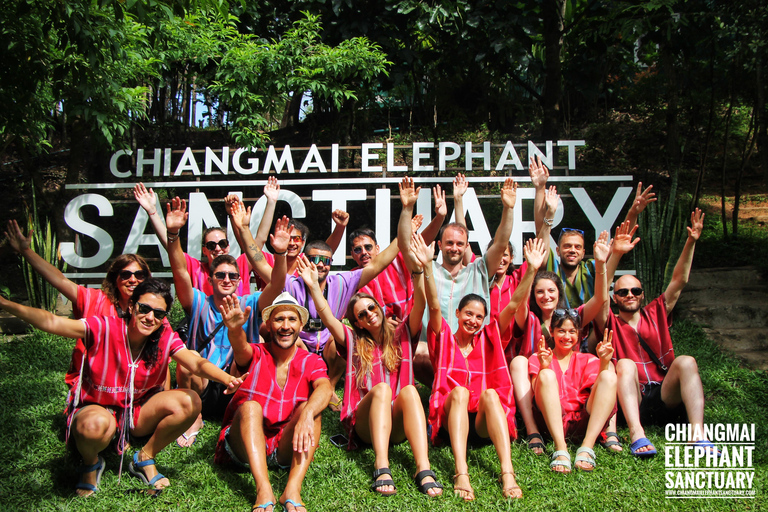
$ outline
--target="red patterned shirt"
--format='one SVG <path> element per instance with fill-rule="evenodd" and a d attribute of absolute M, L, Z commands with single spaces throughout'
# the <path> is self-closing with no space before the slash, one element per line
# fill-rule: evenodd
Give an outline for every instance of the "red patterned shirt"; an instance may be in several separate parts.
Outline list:
<path fill-rule="evenodd" d="M 364 287 L 359 292 L 367 293 L 376 299 L 379 304 L 383 306 L 387 317 L 402 320 L 409 314 L 413 304 L 413 285 L 411 276 L 402 253 L 398 253 L 395 259 L 379 274 Z"/>
<path fill-rule="evenodd" d="M 564 373 L 554 356 L 549 368 L 555 372 L 558 383 L 561 407 L 564 414 L 585 408 L 592 387 L 597 379 L 600 369 L 600 360 L 592 354 L 573 352 L 567 369 Z M 535 354 L 529 357 L 529 376 L 533 378 L 538 376 L 540 369 L 539 357 Z"/>

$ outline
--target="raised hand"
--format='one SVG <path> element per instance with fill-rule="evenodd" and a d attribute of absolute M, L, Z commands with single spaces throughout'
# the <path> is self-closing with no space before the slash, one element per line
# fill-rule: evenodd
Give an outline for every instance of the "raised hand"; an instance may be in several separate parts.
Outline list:
<path fill-rule="evenodd" d="M 505 207 L 510 209 L 514 207 L 516 202 L 517 187 L 518 187 L 517 183 L 511 178 L 507 178 L 500 192 L 502 203 Z"/>
<path fill-rule="evenodd" d="M 11 246 L 15 251 L 20 253 L 30 248 L 32 236 L 31 232 L 27 237 L 25 237 L 16 220 L 8 220 L 6 232 L 4 233 L 6 238 Z"/>
<path fill-rule="evenodd" d="M 410 251 L 411 260 L 415 263 L 416 266 L 423 269 L 426 265 L 431 264 L 434 256 L 434 242 L 428 246 L 421 235 L 416 233 L 413 233 L 411 238 Z"/>
<path fill-rule="evenodd" d="M 560 197 L 554 185 L 545 190 L 545 202 L 547 214 L 547 218 L 553 218 L 557 210 L 559 203 Z"/>
<path fill-rule="evenodd" d="M 342 226 L 343 227 L 347 225 L 349 220 L 349 213 L 339 209 L 335 209 L 332 213 L 331 217 L 333 222 L 338 226 Z"/>
<path fill-rule="evenodd" d="M 598 343 L 596 348 L 596 352 L 598 357 L 603 364 L 607 365 L 611 360 L 613 356 L 614 350 L 612 345 L 612 341 L 613 331 L 606 328 L 604 333 L 603 340 Z"/>
<path fill-rule="evenodd" d="M 530 157 L 529 174 L 532 183 L 535 188 L 541 188 L 545 187 L 549 176 L 549 172 L 546 166 L 542 164 L 540 157 L 537 155 L 534 160 L 534 157 Z"/>
<path fill-rule="evenodd" d="M 424 217 L 420 214 L 418 214 L 411 218 L 411 231 L 412 233 L 416 233 L 419 229 L 422 226 Z"/>
<path fill-rule="evenodd" d="M 433 187 L 433 198 L 435 206 L 434 211 L 437 216 L 445 217 L 447 214 L 447 210 L 446 195 L 439 184 Z M 418 191 L 417 194 L 418 197 Z"/>
<path fill-rule="evenodd" d="M 607 231 L 603 231 L 595 242 L 593 248 L 593 253 L 595 261 L 606 263 L 611 253 L 611 248 L 608 242 L 609 238 L 609 235 Z"/>
<path fill-rule="evenodd" d="M 468 189 L 468 182 L 464 174 L 459 173 L 453 180 L 453 194 L 454 198 L 461 198 L 465 194 Z"/>
<path fill-rule="evenodd" d="M 135 199 L 146 212 L 150 215 L 155 214 L 157 210 L 156 205 L 156 198 L 152 188 L 147 190 L 143 183 L 139 182 L 133 189 Z"/>
<path fill-rule="evenodd" d="M 239 200 L 239 197 L 230 195 L 227 198 L 233 197 L 237 199 L 228 203 L 227 204 L 228 211 L 233 225 L 235 229 L 240 230 L 245 227 L 249 228 L 250 222 L 250 214 L 251 216 L 250 207 L 246 209 L 243 202 Z"/>
<path fill-rule="evenodd" d="M 629 216 L 634 216 L 635 220 L 648 204 L 657 200 L 654 192 L 652 192 L 653 184 L 644 190 L 642 188 L 642 182 L 639 181 L 634 201 L 630 209 Z"/>
<path fill-rule="evenodd" d="M 237 297 L 229 296 L 225 296 L 223 304 L 219 308 L 222 315 L 222 320 L 227 329 L 234 330 L 241 328 L 245 324 L 251 313 L 251 307 L 247 306 L 245 310 L 242 310 L 240 302 Z"/>
<path fill-rule="evenodd" d="M 546 243 L 543 239 L 536 238 L 527 240 L 523 250 L 525 259 L 533 268 L 538 269 L 544 264 L 548 256 L 548 248 Z"/>
<path fill-rule="evenodd" d="M 308 260 L 305 254 L 301 254 L 297 260 L 297 266 L 299 274 L 305 283 L 307 287 L 319 286 L 318 277 L 318 273 L 316 265 Z"/>
<path fill-rule="evenodd" d="M 541 335 L 537 348 L 536 354 L 539 360 L 540 365 L 540 369 L 544 369 L 549 368 L 553 358 L 553 354 L 552 350 L 548 346 L 545 337 Z"/>
<path fill-rule="evenodd" d="M 641 238 L 632 239 L 638 228 L 638 224 L 630 229 L 631 222 L 628 220 L 617 226 L 615 236 L 611 244 L 611 250 L 616 253 L 625 254 L 631 251 L 639 242 Z"/>
<path fill-rule="evenodd" d="M 695 208 L 697 209 L 691 214 L 691 226 L 687 228 L 689 236 L 690 237 L 697 241 L 699 238 L 703 230 L 703 224 L 704 214 L 699 208 Z"/>
<path fill-rule="evenodd" d="M 246 372 L 246 373 L 238 377 L 230 376 L 230 380 L 226 388 L 223 392 L 223 394 L 234 394 L 239 388 L 246 379 L 250 372 Z"/>
<path fill-rule="evenodd" d="M 400 196 L 403 207 L 412 207 L 417 201 L 419 192 L 421 187 L 415 188 L 414 182 L 412 178 L 406 176 L 402 180 L 398 185 L 399 185 Z"/>
<path fill-rule="evenodd" d="M 288 217 L 284 216 L 276 221 L 274 231 L 269 237 L 271 246 L 276 254 L 285 253 L 290 242 L 290 233 L 292 225 Z"/>
<path fill-rule="evenodd" d="M 273 204 L 277 202 L 279 194 L 280 187 L 277 178 L 273 176 L 270 176 L 267 183 L 264 188 L 263 194 L 267 199 L 268 202 Z"/>
<path fill-rule="evenodd" d="M 167 231 L 171 234 L 176 233 L 186 224 L 189 215 L 186 209 L 186 200 L 181 199 L 177 196 L 170 201 L 167 205 L 166 222 Z"/>

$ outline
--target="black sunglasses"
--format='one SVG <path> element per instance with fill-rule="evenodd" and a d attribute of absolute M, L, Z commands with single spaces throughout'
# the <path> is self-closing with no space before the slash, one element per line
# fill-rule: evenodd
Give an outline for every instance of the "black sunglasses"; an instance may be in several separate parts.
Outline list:
<path fill-rule="evenodd" d="M 644 293 L 643 289 L 638 287 L 633 287 L 631 288 L 625 288 L 614 290 L 614 295 L 616 295 L 623 298 L 628 296 L 630 292 L 636 297 L 638 297 Z"/>
<path fill-rule="evenodd" d="M 573 308 L 565 309 L 558 308 L 554 311 L 553 315 L 553 319 L 557 319 L 565 317 L 569 317 L 575 319 L 579 319 L 579 314 L 578 310 Z"/>
<path fill-rule="evenodd" d="M 316 265 L 317 265 L 321 263 L 325 266 L 329 266 L 331 262 L 331 257 L 319 255 L 314 255 L 312 256 L 308 256 L 309 261 Z"/>
<path fill-rule="evenodd" d="M 221 249 L 226 249 L 229 245 L 229 243 L 227 239 L 222 239 L 217 242 L 211 241 L 204 242 L 204 246 L 210 251 L 214 251 L 218 245 Z"/>
<path fill-rule="evenodd" d="M 373 249 L 373 245 L 371 244 L 365 244 L 363 245 L 354 247 L 352 250 L 354 254 L 358 254 L 358 255 L 362 253 L 363 249 L 367 252 L 370 253 Z"/>
<path fill-rule="evenodd" d="M 214 275 L 215 278 L 222 281 L 229 277 L 230 281 L 236 281 L 240 279 L 240 274 L 236 272 L 225 272 L 221 271 L 219 272 L 215 272 Z"/>
<path fill-rule="evenodd" d="M 147 277 L 147 273 L 143 270 L 132 271 L 126 270 L 122 270 L 119 274 L 120 280 L 130 280 L 131 276 L 135 276 L 136 280 L 143 281 Z"/>
<path fill-rule="evenodd" d="M 370 312 L 374 312 L 377 310 L 377 306 L 375 303 L 371 302 L 367 307 L 367 308 L 358 312 L 357 316 L 358 320 L 361 320 L 367 317 L 369 311 Z"/>
<path fill-rule="evenodd" d="M 146 315 L 150 313 L 150 312 L 154 313 L 154 317 L 159 320 L 163 319 L 167 316 L 168 312 L 166 310 L 162 309 L 153 308 L 149 305 L 141 302 L 137 302 L 138 310 L 138 314 Z"/>

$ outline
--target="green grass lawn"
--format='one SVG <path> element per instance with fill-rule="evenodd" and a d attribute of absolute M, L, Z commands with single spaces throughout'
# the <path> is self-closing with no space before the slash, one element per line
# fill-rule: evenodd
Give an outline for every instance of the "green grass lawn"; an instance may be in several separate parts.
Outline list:
<path fill-rule="evenodd" d="M 612 454 L 596 446 L 598 468 L 592 473 L 553 474 L 548 467 L 548 458 L 534 456 L 521 441 L 512 445 L 512 458 L 525 498 L 512 503 L 503 500 L 500 496 L 498 459 L 491 445 L 469 451 L 470 472 L 477 499 L 473 504 L 464 504 L 451 494 L 452 456 L 448 447 L 429 449 L 434 471 L 446 486 L 446 495 L 432 500 L 418 493 L 410 477 L 415 471 L 407 442 L 391 449 L 391 465 L 398 490 L 397 497 L 383 498 L 369 490 L 374 452 L 369 448 L 348 452 L 332 446 L 327 437 L 341 431 L 337 413 L 324 412 L 322 440 L 303 487 L 303 497 L 310 510 L 412 511 L 423 510 L 593 510 L 758 510 L 768 508 L 766 496 L 768 421 L 768 374 L 747 369 L 706 339 L 698 326 L 681 322 L 675 326 L 674 337 L 678 354 L 692 354 L 699 362 L 707 398 L 706 423 L 758 423 L 755 468 L 756 499 L 665 499 L 665 465 L 663 455 L 650 460 L 638 460 L 628 453 Z M 117 473 L 120 459 L 112 449 L 106 452 L 107 467 L 98 495 L 83 500 L 72 492 L 78 476 L 73 470 L 80 462 L 63 444 L 64 419 L 62 413 L 66 390 L 63 380 L 72 345 L 71 341 L 38 332 L 29 335 L 0 341 L 0 511 L 74 510 L 126 510 L 249 511 L 256 497 L 251 474 L 234 472 L 213 465 L 213 456 L 219 425 L 209 420 L 194 447 L 183 450 L 172 444 L 157 457 L 159 470 L 171 479 L 172 486 L 157 498 L 130 491 L 143 486 L 125 471 L 119 484 Z M 661 452 L 664 445 L 662 428 L 647 428 L 648 436 Z M 275 471 L 270 476 L 278 497 L 287 479 L 285 472 Z M 619 432 L 626 439 L 626 427 Z M 572 457 L 577 446 L 570 446 Z"/>

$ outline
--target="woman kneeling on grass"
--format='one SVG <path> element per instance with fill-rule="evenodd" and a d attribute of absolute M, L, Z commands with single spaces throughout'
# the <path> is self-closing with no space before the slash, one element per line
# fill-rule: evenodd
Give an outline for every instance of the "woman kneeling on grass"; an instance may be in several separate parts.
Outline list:
<path fill-rule="evenodd" d="M 78 496 L 89 496 L 97 490 L 105 465 L 104 458 L 99 455 L 117 435 L 117 448 L 121 454 L 129 436 L 149 437 L 144 447 L 135 453 L 128 470 L 152 488 L 161 489 L 169 485 L 168 479 L 158 472 L 153 458 L 193 423 L 201 408 L 200 397 L 187 388 L 162 392 L 170 357 L 196 374 L 228 385 L 228 393 L 234 392 L 245 377 L 235 378 L 188 350 L 175 332 L 163 323 L 172 302 L 169 286 L 164 282 L 151 278 L 144 281 L 135 288 L 128 305 L 129 318 L 99 316 L 78 320 L 59 317 L 47 311 L 25 306 L 0 298 L 0 307 L 45 332 L 70 338 L 82 338 L 85 342 L 85 350 L 73 400 L 68 406 L 67 441 L 70 433 L 85 464 L 76 470 L 83 475 L 76 487 Z"/>
<path fill-rule="evenodd" d="M 516 482 L 510 455 L 510 438 L 517 438 L 514 419 L 515 411 L 512 384 L 504 353 L 509 340 L 503 341 L 500 334 L 508 328 L 518 305 L 523 301 L 537 268 L 543 263 L 546 252 L 543 240 L 528 240 L 524 251 L 529 267 L 520 286 L 521 292 L 513 294 L 512 301 L 500 312 L 498 322 L 494 319 L 484 328 L 483 323 L 488 312 L 484 299 L 474 294 L 467 295 L 460 302 L 456 314 L 459 319 L 458 330 L 454 335 L 442 315 L 436 289 L 431 274 L 432 265 L 426 265 L 424 272 L 429 310 L 428 346 L 435 375 L 430 402 L 429 420 L 433 442 L 438 440 L 441 427 L 447 429 L 455 461 L 454 492 L 466 501 L 474 500 L 474 492 L 470 484 L 466 454 L 468 437 L 471 430 L 474 437 L 489 438 L 495 447 L 501 464 L 502 495 L 507 498 L 522 498 L 522 491 Z"/>
<path fill-rule="evenodd" d="M 430 468 L 425 416 L 419 395 L 414 385 L 413 358 L 421 331 L 421 320 L 425 305 L 422 272 L 413 274 L 414 293 L 412 311 L 397 327 L 388 321 L 380 304 L 370 294 L 356 293 L 351 299 L 346 313 L 351 329 L 334 317 L 319 287 L 316 266 L 303 257 L 299 261 L 299 269 L 324 324 L 330 331 L 335 340 L 345 340 L 337 345 L 338 355 L 346 360 L 346 376 L 341 418 L 351 440 L 355 434 L 364 442 L 373 445 L 375 457 L 372 490 L 386 496 L 397 494 L 389 466 L 388 446 L 390 442 L 397 443 L 408 440 L 414 455 L 416 466 L 415 482 L 421 492 L 433 497 L 442 494 L 442 486 Z"/>
<path fill-rule="evenodd" d="M 573 309 L 556 309 L 551 317 L 550 329 L 555 349 L 549 347 L 544 336 L 540 338 L 537 352 L 529 357 L 529 372 L 537 411 L 542 415 L 556 448 L 550 466 L 553 471 L 567 473 L 571 472 L 571 460 L 564 438 L 583 436 L 582 446 L 576 451 L 575 467 L 584 471 L 592 471 L 596 465 L 593 447 L 598 436 L 616 409 L 617 378 L 611 363 L 613 348 L 611 344 L 612 333 L 606 329 L 604 339 L 595 347 L 599 358 L 591 354 L 579 352 L 581 320 L 578 311 Z"/>

